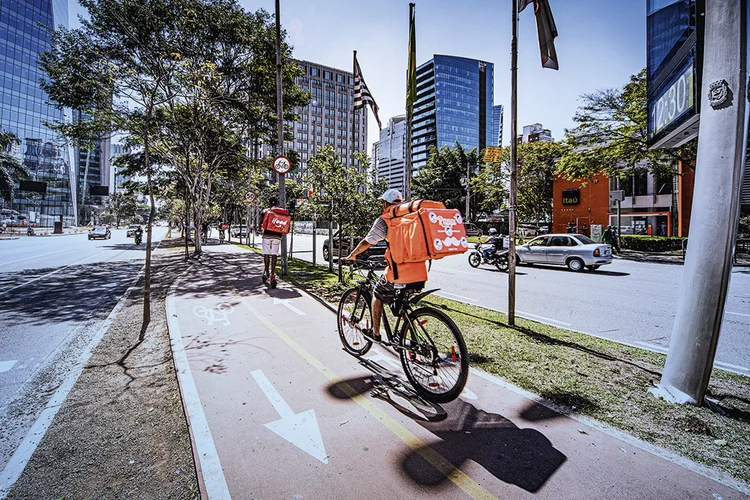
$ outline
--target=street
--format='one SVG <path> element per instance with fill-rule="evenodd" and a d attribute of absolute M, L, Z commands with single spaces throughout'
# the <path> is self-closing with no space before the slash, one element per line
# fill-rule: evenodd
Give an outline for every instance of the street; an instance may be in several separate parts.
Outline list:
<path fill-rule="evenodd" d="M 573 273 L 562 267 L 544 266 L 519 266 L 517 273 L 516 307 L 518 315 L 529 319 L 666 353 L 672 330 L 683 266 L 615 259 L 611 265 L 604 266 L 596 272 Z M 498 271 L 494 266 L 482 265 L 476 269 L 470 267 L 465 255 L 446 258 L 433 262 L 429 275 L 428 288 L 440 288 L 440 296 L 507 312 L 507 274 Z M 738 267 L 732 272 L 721 335 L 717 349 L 717 365 L 750 375 L 750 269 Z M 312 235 L 294 234 L 294 257 L 312 262 Z M 322 246 L 326 236 L 317 235 L 316 262 L 325 264 L 322 258 Z"/>
<path fill-rule="evenodd" d="M 3 267 L 0 277 L 0 321 L 2 325 L 0 363 L 0 468 L 5 465 L 18 444 L 53 394 L 74 368 L 82 352 L 101 329 L 104 322 L 120 298 L 133 283 L 144 263 L 145 242 L 136 248 L 132 238 L 127 238 L 125 229 L 113 230 L 110 240 L 88 240 L 86 234 L 24 238 L 0 241 L 0 257 Z M 165 233 L 165 228 L 155 228 L 155 246 Z"/>

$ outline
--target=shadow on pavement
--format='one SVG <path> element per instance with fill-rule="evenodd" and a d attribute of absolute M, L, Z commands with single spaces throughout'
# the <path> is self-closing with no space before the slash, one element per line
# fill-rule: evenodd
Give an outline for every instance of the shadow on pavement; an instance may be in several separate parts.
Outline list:
<path fill-rule="evenodd" d="M 542 270 L 547 270 L 555 272 L 564 272 L 573 274 L 590 275 L 598 275 L 622 277 L 626 276 L 630 276 L 631 273 L 615 271 L 608 271 L 600 269 L 593 271 L 587 270 L 576 273 L 563 266 L 558 266 L 534 263 L 533 265 L 526 264 L 521 267 L 532 268 Z"/>
<path fill-rule="evenodd" d="M 97 307 L 107 301 L 115 302 L 132 282 L 139 272 L 143 264 L 141 258 L 128 261 L 102 262 L 61 268 L 35 269 L 30 272 L 0 273 L 0 292 L 5 291 L 41 276 L 57 271 L 56 273 L 6 293 L 1 296 L 3 325 L 7 327 L 19 325 L 41 325 L 57 322 L 79 321 L 106 317 L 109 313 L 109 309 Z"/>

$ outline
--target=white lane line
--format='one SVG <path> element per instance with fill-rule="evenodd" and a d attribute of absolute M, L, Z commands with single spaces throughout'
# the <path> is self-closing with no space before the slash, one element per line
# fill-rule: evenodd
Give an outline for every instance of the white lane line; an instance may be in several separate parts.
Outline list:
<path fill-rule="evenodd" d="M 441 290 L 441 291 L 436 294 L 441 295 L 446 295 L 464 300 L 464 301 L 468 301 L 473 304 L 474 304 L 474 299 L 472 298 L 461 295 L 455 294 L 449 292 L 445 292 Z"/>
<path fill-rule="evenodd" d="M 727 311 L 726 314 L 736 315 L 739 316 L 746 317 L 750 317 L 750 314 L 741 313 L 735 312 Z"/>
<path fill-rule="evenodd" d="M 573 324 L 538 315 L 518 310 L 517 309 L 517 314 L 528 319 L 536 320 L 540 320 L 547 323 L 553 324 L 553 326 L 569 327 Z M 466 303 L 487 309 L 493 310 L 507 314 L 507 312 L 495 309 L 479 304 L 472 298 L 461 295 L 445 292 L 441 290 L 437 295 L 445 295 L 457 298 Z"/>
<path fill-rule="evenodd" d="M 169 289 L 167 300 L 168 327 L 179 386 L 182 393 L 183 404 L 188 418 L 189 429 L 195 444 L 194 451 L 195 458 L 200 462 L 200 475 L 205 491 L 205 497 L 212 500 L 222 500 L 231 498 L 215 444 L 203 409 L 185 351 L 177 318 L 174 294 L 180 279 L 179 277 Z"/>
<path fill-rule="evenodd" d="M 719 361 L 715 361 L 713 366 L 732 372 L 738 373 L 743 375 L 750 376 L 750 367 L 737 365 Z M 668 348 L 661 346 L 645 342 L 637 341 L 633 343 L 641 347 L 664 354 L 668 354 Z"/>
<path fill-rule="evenodd" d="M 307 314 L 304 312 L 292 305 L 291 300 L 287 299 L 288 300 L 283 300 L 276 298 L 273 299 L 273 304 L 276 305 L 280 304 L 285 306 L 286 307 L 290 310 L 294 312 L 298 315 L 303 316 Z"/>
<path fill-rule="evenodd" d="M 2 264 L 7 265 L 13 264 L 24 261 L 38 258 L 43 256 L 47 256 L 59 253 L 66 252 L 70 251 L 70 249 L 63 249 L 65 250 L 60 250 L 52 252 L 50 252 L 42 254 L 38 254 L 33 256 L 15 260 L 13 261 L 5 262 Z"/>
<path fill-rule="evenodd" d="M 142 273 L 143 268 L 104 321 L 96 335 L 92 339 L 82 353 L 66 378 L 55 392 L 14 453 L 0 474 L 0 499 L 5 499 L 11 488 L 20 476 L 38 445 L 45 435 L 48 429 L 90 358 L 94 350 L 103 337 L 113 320 L 122 308 Z"/>
<path fill-rule="evenodd" d="M 565 322 L 542 316 L 523 311 L 517 310 L 518 315 L 525 317 L 529 319 L 537 319 L 549 323 L 559 325 L 564 327 L 568 327 L 572 326 L 572 323 Z"/>
<path fill-rule="evenodd" d="M 17 362 L 17 360 L 10 360 L 6 361 L 0 361 L 0 373 L 6 372 L 13 368 L 13 367 Z"/>
<path fill-rule="evenodd" d="M 110 251 L 111 250 L 105 250 L 76 262 L 63 267 L 56 270 L 23 283 L 4 291 L 0 292 L 0 296 L 39 280 L 40 280 L 64 270 L 65 269 L 79 264 Z"/>

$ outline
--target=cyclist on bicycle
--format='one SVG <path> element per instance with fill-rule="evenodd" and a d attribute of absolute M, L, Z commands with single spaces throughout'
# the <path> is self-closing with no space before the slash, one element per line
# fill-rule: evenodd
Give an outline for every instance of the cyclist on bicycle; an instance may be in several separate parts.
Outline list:
<path fill-rule="evenodd" d="M 491 245 L 482 250 L 483 256 L 485 261 L 488 261 L 491 255 L 499 250 L 503 250 L 503 243 L 502 238 L 497 235 L 497 230 L 494 228 L 490 228 L 488 232 L 489 236 L 488 239 L 484 243 L 487 245 Z"/>
<path fill-rule="evenodd" d="M 208 222 L 204 221 L 202 224 L 201 234 L 203 242 L 206 242 L 208 237 L 209 231 L 209 226 Z"/>
<path fill-rule="evenodd" d="M 427 271 L 425 262 L 410 264 L 408 283 L 396 283 L 392 271 L 392 265 L 389 261 L 387 271 L 375 287 L 372 303 L 372 330 L 365 329 L 362 333 L 376 341 L 380 341 L 380 322 L 383 311 L 383 304 L 392 304 L 397 289 L 421 290 L 427 280 Z M 367 235 L 344 260 L 354 261 L 357 255 L 365 251 L 371 246 L 385 239 L 387 242 L 388 225 L 384 218 L 381 216 L 376 219 Z M 392 206 L 402 203 L 403 199 L 401 192 L 395 189 L 388 189 L 378 199 L 382 200 L 383 214 Z M 407 265 L 399 264 L 399 270 Z M 388 262 L 389 252 L 386 252 L 386 260 Z"/>

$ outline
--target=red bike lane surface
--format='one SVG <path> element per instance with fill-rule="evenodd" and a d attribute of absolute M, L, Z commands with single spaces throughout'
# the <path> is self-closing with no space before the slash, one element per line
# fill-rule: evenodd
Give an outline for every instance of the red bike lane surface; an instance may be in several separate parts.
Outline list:
<path fill-rule="evenodd" d="M 713 498 L 745 497 L 741 492 L 633 445 L 633 439 L 620 439 L 540 405 L 526 396 L 502 386 L 494 377 L 472 374 L 462 397 L 451 403 L 433 407 L 412 396 L 397 357 L 383 347 L 374 346 L 365 364 L 341 350 L 335 315 L 311 297 L 282 282 L 275 291 L 262 284 L 260 256 L 228 246 L 212 252 L 181 279 L 172 292 L 170 334 L 178 330 L 189 370 L 180 367 L 179 345 L 174 352 L 196 453 L 208 498 L 373 498 L 424 498 L 439 495 L 446 498 Z M 384 386 L 382 375 L 399 377 Z M 185 388 L 194 383 L 195 395 Z M 200 428 L 204 417 L 207 431 Z M 406 389 L 393 381 L 400 379 Z"/>

